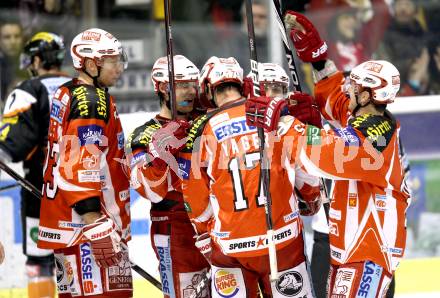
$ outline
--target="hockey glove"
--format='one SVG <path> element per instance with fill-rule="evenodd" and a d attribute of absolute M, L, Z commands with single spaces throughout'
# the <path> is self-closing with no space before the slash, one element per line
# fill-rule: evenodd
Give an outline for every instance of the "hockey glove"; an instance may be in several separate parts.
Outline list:
<path fill-rule="evenodd" d="M 246 98 L 255 97 L 254 90 L 253 81 L 251 77 L 247 77 L 243 79 L 243 86 L 242 84 L 243 96 Z M 260 96 L 266 96 L 264 88 L 262 88 L 262 84 L 260 84 Z"/>
<path fill-rule="evenodd" d="M 118 264 L 122 257 L 121 238 L 112 219 L 104 216 L 96 220 L 94 223 L 84 226 L 82 230 L 84 235 L 90 242 L 93 255 L 98 266 L 105 268 Z"/>
<path fill-rule="evenodd" d="M 300 215 L 305 216 L 311 216 L 317 213 L 319 210 L 322 204 L 321 198 L 319 196 L 313 201 L 305 201 L 301 199 L 298 200 L 298 206 L 300 214 Z"/>
<path fill-rule="evenodd" d="M 286 27 L 290 29 L 290 36 L 296 49 L 297 55 L 302 61 L 311 63 L 326 60 L 328 47 L 325 41 L 323 41 L 314 25 L 303 15 L 299 13 L 291 11 L 287 11 L 285 17 Z"/>
<path fill-rule="evenodd" d="M 152 165 L 156 167 L 164 170 L 174 157 L 184 146 L 186 142 L 187 130 L 190 126 L 188 122 L 184 120 L 178 120 L 176 121 L 171 121 L 167 123 L 159 129 L 153 133 L 152 140 L 149 144 L 149 153 L 151 156 L 151 161 Z"/>
<path fill-rule="evenodd" d="M 246 121 L 247 125 L 262 128 L 267 132 L 277 131 L 278 123 L 280 117 L 287 114 L 287 104 L 284 98 L 278 97 L 273 98 L 269 97 L 262 96 L 258 97 L 252 97 L 245 101 Z"/>
<path fill-rule="evenodd" d="M 312 125 L 317 127 L 322 128 L 321 115 L 317 107 L 313 103 L 313 97 L 305 93 L 295 91 L 289 94 L 288 99 L 288 105 L 289 113 L 303 123 Z"/>
<path fill-rule="evenodd" d="M 211 260 L 212 248 L 210 235 L 207 233 L 203 233 L 202 235 L 196 236 L 196 240 L 195 245 L 208 262 L 210 264 L 211 264 Z"/>

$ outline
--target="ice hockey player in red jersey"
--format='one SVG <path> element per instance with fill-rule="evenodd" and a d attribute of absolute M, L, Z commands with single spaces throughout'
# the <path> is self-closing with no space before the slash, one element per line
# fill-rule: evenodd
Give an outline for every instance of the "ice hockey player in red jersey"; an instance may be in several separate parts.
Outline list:
<path fill-rule="evenodd" d="M 175 55 L 174 60 L 174 71 L 177 118 L 172 122 L 171 104 L 169 94 L 171 86 L 169 80 L 167 57 L 160 57 L 153 66 L 151 77 L 155 92 L 159 97 L 161 108 L 160 112 L 153 118 L 134 130 L 128 139 L 127 145 L 132 152 L 130 165 L 131 171 L 131 183 L 138 193 L 151 201 L 150 218 L 152 222 L 150 233 L 152 245 L 159 261 L 159 269 L 162 282 L 162 289 L 165 297 L 188 297 L 195 294 L 195 289 L 209 269 L 209 264 L 195 245 L 195 232 L 190 222 L 183 200 L 181 187 L 182 169 L 178 168 L 177 157 L 181 147 L 185 144 L 186 130 L 189 126 L 194 106 L 197 105 L 199 70 L 192 62 L 182 55 Z M 209 289 L 205 287 L 197 297 L 210 297 Z"/>
<path fill-rule="evenodd" d="M 262 197 L 258 192 L 261 191 L 259 141 L 256 128 L 247 124 L 245 117 L 245 99 L 242 95 L 243 70 L 234 58 L 224 58 L 212 57 L 204 64 L 199 82 L 202 96 L 216 108 L 193 123 L 186 145 L 182 150 L 179 166 L 183 171 L 183 192 L 191 220 L 196 227 L 198 234 L 209 233 L 212 240 L 211 260 L 212 264 L 212 297 L 257 297 L 258 285 L 265 296 L 279 297 L 312 295 L 310 283 L 305 262 L 302 233 L 302 222 L 299 217 L 296 197 L 293 189 L 296 185 L 306 201 L 314 201 L 319 195 L 318 179 L 309 175 L 288 158 L 282 164 L 280 159 L 272 161 L 270 168 L 270 190 L 272 198 L 272 212 L 280 280 L 271 283 L 269 264 L 264 205 Z M 281 153 L 283 149 L 274 143 L 273 154 Z"/>
<path fill-rule="evenodd" d="M 315 81 L 315 100 L 322 114 L 331 124 L 329 128 L 321 129 L 310 125 L 306 126 L 290 116 L 282 117 L 278 132 L 284 132 L 283 138 L 293 133 L 303 135 L 292 141 L 298 157 L 308 172 L 323 176 L 335 180 L 329 216 L 329 224 L 331 263 L 328 286 L 328 297 L 382 297 L 386 292 L 392 276 L 404 252 L 406 235 L 405 222 L 405 212 L 408 206 L 409 193 L 405 182 L 403 164 L 399 152 L 399 123 L 385 107 L 393 102 L 400 86 L 399 71 L 388 61 L 367 61 L 355 67 L 351 72 L 349 85 L 345 88 L 343 75 L 336 68 L 331 60 L 327 60 L 326 45 L 322 40 L 311 22 L 301 14 L 288 11 L 286 19 L 291 28 L 291 37 L 300 59 L 313 64 Z M 263 117 L 268 117 L 263 109 L 270 106 L 269 100 L 264 106 L 262 97 L 249 100 L 258 104 Z M 272 117 L 268 123 L 255 122 L 270 132 L 273 128 L 277 117 Z M 311 99 L 307 94 L 298 94 L 297 100 Z"/>
<path fill-rule="evenodd" d="M 55 249 L 55 259 L 59 297 L 132 297 L 132 283 L 131 268 L 126 244 L 130 237 L 130 214 L 129 181 L 126 168 L 124 148 L 124 136 L 113 97 L 108 93 L 107 88 L 114 85 L 127 65 L 127 59 L 121 44 L 112 34 L 101 29 L 91 28 L 80 33 L 72 40 L 71 53 L 74 68 L 79 72 L 78 77 L 66 83 L 57 90 L 51 105 L 47 155 L 44 167 L 44 180 L 42 192 L 41 213 L 38 247 Z"/>

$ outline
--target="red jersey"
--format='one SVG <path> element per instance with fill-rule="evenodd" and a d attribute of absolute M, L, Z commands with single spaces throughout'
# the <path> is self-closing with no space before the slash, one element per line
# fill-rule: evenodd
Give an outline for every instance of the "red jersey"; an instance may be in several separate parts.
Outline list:
<path fill-rule="evenodd" d="M 190 219 L 197 227 L 200 233 L 207 230 L 225 255 L 236 257 L 246 257 L 264 255 L 268 253 L 267 247 L 264 199 L 261 190 L 259 140 L 256 127 L 246 125 L 244 100 L 226 104 L 226 105 L 197 119 L 192 126 L 186 146 L 182 151 L 179 166 L 183 177 L 182 190 L 188 209 Z M 268 157 L 275 156 L 270 161 L 270 190 L 272 201 L 272 214 L 276 248 L 281 249 L 297 239 L 302 230 L 302 222 L 299 217 L 297 199 L 293 190 L 296 185 L 306 200 L 314 200 L 319 194 L 319 179 L 309 175 L 295 163 L 293 156 L 281 156 L 284 149 L 282 145 L 268 137 Z"/>
<path fill-rule="evenodd" d="M 315 89 L 315 97 L 323 115 L 333 126 L 321 130 L 315 127 L 308 126 L 305 131 L 306 136 L 298 154 L 302 163 L 311 173 L 335 180 L 329 216 L 330 243 L 332 263 L 336 265 L 369 260 L 384 267 L 390 273 L 395 270 L 404 253 L 406 237 L 405 214 L 408 204 L 409 192 L 404 181 L 404 168 L 399 150 L 399 124 L 387 110 L 384 115 L 365 114 L 356 117 L 352 116 L 348 108 L 349 100 L 343 92 L 341 85 L 344 80 L 342 73 L 339 72 L 317 83 Z"/>
<path fill-rule="evenodd" d="M 127 176 L 124 149 L 124 135 L 113 98 L 106 90 L 83 84 L 79 80 L 75 79 L 61 86 L 56 92 L 51 107 L 47 152 L 44 168 L 44 183 L 43 183 L 38 246 L 42 248 L 48 248 L 57 249 L 77 245 L 87 240 L 82 236 L 83 219 L 73 208 L 74 204 L 82 200 L 93 197 L 99 197 L 101 202 L 101 212 L 112 219 L 125 240 L 130 240 L 130 214 L 129 181 Z"/>

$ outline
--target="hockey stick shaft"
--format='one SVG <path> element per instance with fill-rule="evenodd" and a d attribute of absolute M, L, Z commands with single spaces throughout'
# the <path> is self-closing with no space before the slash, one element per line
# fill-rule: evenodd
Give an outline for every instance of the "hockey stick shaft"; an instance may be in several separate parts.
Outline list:
<path fill-rule="evenodd" d="M 19 186 L 21 185 L 17 183 L 14 184 L 8 185 L 0 187 L 0 192 L 2 192 Z"/>
<path fill-rule="evenodd" d="M 292 78 L 292 81 L 296 91 L 302 91 L 296 66 L 294 60 L 293 54 L 287 37 L 286 30 L 283 20 L 280 0 L 272 0 L 273 8 L 275 12 L 276 18 L 283 42 L 285 53 Z M 325 185 L 325 180 L 321 178 L 321 187 L 325 197 L 328 202 L 328 198 L 329 200 L 329 195 L 326 184 Z M 328 222 L 329 211 L 330 205 L 329 207 L 329 202 L 323 204 L 327 220 Z"/>
<path fill-rule="evenodd" d="M 260 174 L 263 193 L 265 200 L 266 223 L 267 227 L 267 235 L 269 254 L 269 260 L 271 275 L 271 280 L 277 280 L 278 278 L 277 260 L 276 249 L 273 234 L 272 207 L 272 203 L 269 188 L 270 179 L 269 172 L 269 168 L 267 158 L 265 151 L 265 138 L 263 128 L 258 128 L 257 130 L 260 141 L 259 151 L 261 163 L 260 164 Z M 257 54 L 256 48 L 252 7 L 252 0 L 246 0 L 245 4 L 246 6 L 247 29 L 250 55 L 251 73 L 253 84 L 253 91 L 255 95 L 260 96 L 260 91 Z"/>
<path fill-rule="evenodd" d="M 0 169 L 7 173 L 10 176 L 20 185 L 34 195 L 37 199 L 41 199 L 41 192 L 33 185 L 28 181 L 22 177 L 2 161 L 0 159 Z M 143 269 L 137 265 L 131 262 L 133 270 L 146 279 L 159 289 L 162 290 L 162 287 L 160 282 L 158 281 L 147 272 Z"/>
<path fill-rule="evenodd" d="M 173 39 L 172 35 L 171 18 L 171 9 L 170 0 L 164 0 L 165 27 L 166 41 L 167 49 L 168 67 L 169 87 L 168 91 L 171 108 L 172 118 L 174 121 L 177 117 L 177 107 L 175 93 L 175 84 L 174 69 Z"/>

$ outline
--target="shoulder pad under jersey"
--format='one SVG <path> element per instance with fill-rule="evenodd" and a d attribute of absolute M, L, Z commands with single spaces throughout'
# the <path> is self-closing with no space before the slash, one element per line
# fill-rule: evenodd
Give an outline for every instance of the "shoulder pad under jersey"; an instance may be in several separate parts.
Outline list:
<path fill-rule="evenodd" d="M 106 90 L 89 85 L 82 84 L 84 85 L 75 85 L 69 86 L 71 97 L 69 120 L 74 119 L 99 119 L 108 122 L 110 114 L 110 94 Z"/>

